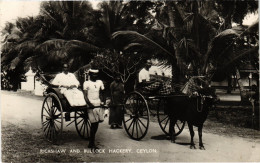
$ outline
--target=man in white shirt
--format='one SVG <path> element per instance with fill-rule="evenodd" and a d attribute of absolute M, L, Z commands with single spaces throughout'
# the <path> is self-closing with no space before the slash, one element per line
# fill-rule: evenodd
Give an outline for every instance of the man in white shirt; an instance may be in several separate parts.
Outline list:
<path fill-rule="evenodd" d="M 53 85 L 55 85 L 59 86 L 60 90 L 60 91 L 67 99 L 71 106 L 82 106 L 86 105 L 86 102 L 84 98 L 83 92 L 77 89 L 80 83 L 79 82 L 75 76 L 74 74 L 68 72 L 68 66 L 69 65 L 65 64 L 63 66 L 63 72 L 56 75 L 56 76 L 52 82 Z"/>
<path fill-rule="evenodd" d="M 151 79 L 150 73 L 149 72 L 150 67 L 151 69 L 152 63 L 149 59 L 146 63 L 144 68 L 139 72 L 138 77 L 138 86 L 141 90 L 142 92 L 146 94 L 150 94 L 155 95 L 155 94 L 166 95 L 171 93 L 174 91 L 172 87 L 171 86 L 171 80 L 163 81 L 161 79 L 157 78 Z"/>
<path fill-rule="evenodd" d="M 139 80 L 139 83 L 146 82 L 150 81 L 150 77 L 149 70 L 150 65 L 147 63 L 145 67 L 146 68 L 144 68 L 140 71 L 138 76 Z"/>
<path fill-rule="evenodd" d="M 95 135 L 98 129 L 98 125 L 99 123 L 104 121 L 104 109 L 96 106 L 99 106 L 105 103 L 103 102 L 105 99 L 106 98 L 102 98 L 102 92 L 100 92 L 104 90 L 104 85 L 102 81 L 101 80 L 97 80 L 98 70 L 90 69 L 89 72 L 90 80 L 84 82 L 83 87 L 83 89 L 87 103 L 90 107 L 87 110 L 89 119 L 91 123 L 90 136 L 90 141 L 88 147 L 92 149 L 97 149 L 97 147 L 95 145 Z"/>
<path fill-rule="evenodd" d="M 152 65 L 152 64 L 150 60 L 149 59 L 146 63 L 144 68 L 139 72 L 138 76 L 139 88 L 141 88 L 144 93 L 150 93 L 148 94 L 157 93 L 160 88 L 162 87 L 162 83 L 161 81 L 157 81 L 153 79 L 150 78 L 149 68 L 150 69 Z"/>

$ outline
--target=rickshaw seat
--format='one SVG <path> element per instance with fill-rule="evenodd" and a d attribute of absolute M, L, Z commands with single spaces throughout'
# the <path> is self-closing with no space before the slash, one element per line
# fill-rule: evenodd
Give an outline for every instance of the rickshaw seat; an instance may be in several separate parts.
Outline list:
<path fill-rule="evenodd" d="M 85 106 L 71 106 L 66 97 L 62 94 L 61 93 L 59 88 L 48 87 L 46 91 L 48 93 L 52 92 L 56 94 L 58 97 L 60 101 L 63 108 L 63 111 L 68 112 L 74 111 L 81 108 L 82 110 L 82 108 L 86 108 L 86 104 Z M 82 90 L 82 89 L 79 88 L 79 90 L 83 91 Z"/>
<path fill-rule="evenodd" d="M 46 91 L 48 93 L 52 92 L 56 94 L 59 98 L 60 99 L 62 99 L 66 97 L 62 94 L 61 93 L 59 89 L 60 88 L 52 88 L 48 87 Z"/>
<path fill-rule="evenodd" d="M 61 103 L 62 107 L 64 111 L 68 111 L 70 108 L 71 107 L 65 96 L 62 94 L 61 93 L 59 88 L 48 87 L 46 90 L 47 93 L 51 93 L 51 92 L 56 94 L 58 97 Z"/>

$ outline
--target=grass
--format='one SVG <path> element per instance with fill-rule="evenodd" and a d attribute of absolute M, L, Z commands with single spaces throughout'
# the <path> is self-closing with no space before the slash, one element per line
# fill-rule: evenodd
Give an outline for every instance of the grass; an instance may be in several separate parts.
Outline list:
<path fill-rule="evenodd" d="M 80 162 L 83 160 L 77 160 L 79 159 L 74 156 L 68 155 L 66 154 L 52 153 L 45 154 L 40 152 L 41 149 L 52 149 L 56 150 L 59 149 L 59 146 L 52 145 L 44 139 L 40 129 L 32 131 L 26 131 L 8 122 L 2 122 L 2 162 Z"/>

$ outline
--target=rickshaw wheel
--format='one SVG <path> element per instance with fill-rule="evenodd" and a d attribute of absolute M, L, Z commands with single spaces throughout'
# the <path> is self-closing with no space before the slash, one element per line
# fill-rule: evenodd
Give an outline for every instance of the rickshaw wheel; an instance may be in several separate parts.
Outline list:
<path fill-rule="evenodd" d="M 78 133 L 80 137 L 86 140 L 88 140 L 90 137 L 90 130 L 91 124 L 88 118 L 88 116 L 87 112 L 83 111 L 79 111 L 75 112 L 75 126 Z"/>
<path fill-rule="evenodd" d="M 124 127 L 127 133 L 132 139 L 136 140 L 140 140 L 146 135 L 148 130 L 150 117 L 149 113 L 149 109 L 147 103 L 147 102 L 145 99 L 140 93 L 136 92 L 131 92 L 126 98 L 124 108 L 124 116 L 123 121 Z"/>
<path fill-rule="evenodd" d="M 62 135 L 63 125 L 63 111 L 61 103 L 58 97 L 55 93 L 49 93 L 45 98 L 42 106 L 41 119 L 42 127 L 44 134 L 45 138 L 50 142 L 54 144 L 60 144 Z"/>
<path fill-rule="evenodd" d="M 166 135 L 170 136 L 170 121 L 169 114 L 167 108 L 165 108 L 166 104 L 165 105 L 166 101 L 166 100 L 161 99 L 158 104 L 157 111 L 157 117 L 159 125 L 162 130 Z M 185 121 L 183 121 L 177 120 L 177 121 L 174 126 L 175 134 L 175 136 L 178 136 L 183 130 L 185 126 Z"/>

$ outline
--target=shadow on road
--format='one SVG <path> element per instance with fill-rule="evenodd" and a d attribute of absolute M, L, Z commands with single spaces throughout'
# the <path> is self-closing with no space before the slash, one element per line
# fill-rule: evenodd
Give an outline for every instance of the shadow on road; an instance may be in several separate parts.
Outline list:
<path fill-rule="evenodd" d="M 158 135 L 156 136 L 152 136 L 151 139 L 156 140 L 170 140 L 170 137 L 166 135 Z M 190 143 L 174 142 L 176 143 L 174 144 L 183 145 L 190 145 Z"/>
<path fill-rule="evenodd" d="M 170 137 L 166 135 L 158 135 L 156 136 L 152 136 L 151 139 L 158 140 L 170 140 Z"/>

